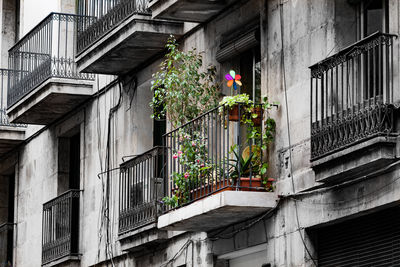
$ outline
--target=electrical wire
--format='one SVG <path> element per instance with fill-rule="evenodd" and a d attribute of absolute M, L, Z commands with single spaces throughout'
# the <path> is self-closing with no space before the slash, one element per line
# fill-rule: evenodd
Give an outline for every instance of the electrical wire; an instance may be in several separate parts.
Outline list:
<path fill-rule="evenodd" d="M 222 231 L 218 232 L 218 234 L 208 238 L 207 239 L 211 241 L 216 241 L 220 239 L 229 239 L 233 237 L 237 234 L 243 231 L 248 229 L 257 223 L 264 219 L 269 218 L 269 215 L 272 215 L 278 208 L 281 202 L 281 199 L 278 199 L 277 205 L 265 213 L 261 215 L 247 224 L 235 231 L 223 235 L 219 234 L 225 230 L 224 228 Z"/>
<path fill-rule="evenodd" d="M 181 254 L 191 243 L 193 247 L 193 242 L 195 242 L 191 239 L 188 239 L 184 244 L 172 258 L 165 263 L 159 266 L 162 267 L 166 267 L 171 263 L 173 263 L 180 254 Z M 193 258 L 193 254 L 192 257 Z M 193 259 L 192 260 L 193 263 Z"/>
<path fill-rule="evenodd" d="M 285 66 L 284 43 L 284 31 L 283 8 L 283 4 L 282 0 L 280 0 L 279 7 L 280 26 L 281 30 L 280 29 L 281 49 L 281 63 L 282 79 L 282 83 L 284 90 L 285 103 L 286 113 L 286 118 L 288 138 L 288 147 L 289 153 L 290 171 L 291 183 L 293 192 L 295 192 L 295 187 L 293 174 L 292 163 L 291 142 L 290 129 L 289 110 L 288 105 L 287 88 L 286 81 Z M 307 253 L 315 266 L 317 266 L 315 259 L 313 258 L 305 241 L 303 235 L 301 231 L 301 227 L 299 219 L 297 203 L 298 202 L 294 201 L 295 215 L 299 234 L 302 242 Z"/>
<path fill-rule="evenodd" d="M 110 215 L 110 211 L 111 187 L 110 180 L 111 167 L 110 169 L 111 161 L 110 157 L 111 137 L 111 122 L 114 114 L 120 106 L 122 101 L 122 87 L 121 83 L 118 83 L 119 89 L 119 96 L 118 101 L 109 111 L 108 121 L 107 128 L 107 137 L 106 152 L 105 161 L 106 177 L 105 200 L 105 208 L 103 216 L 105 220 L 106 236 L 106 247 L 105 245 L 106 261 L 109 255 L 111 262 L 112 266 L 115 266 L 113 261 L 113 257 L 112 246 L 111 241 L 112 235 L 110 231 L 111 226 Z M 108 267 L 108 262 L 107 265 Z"/>

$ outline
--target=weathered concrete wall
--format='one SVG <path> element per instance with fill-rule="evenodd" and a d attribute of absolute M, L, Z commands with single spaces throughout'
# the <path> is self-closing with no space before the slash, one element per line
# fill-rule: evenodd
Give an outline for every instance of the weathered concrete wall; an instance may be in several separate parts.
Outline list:
<path fill-rule="evenodd" d="M 1 50 L 1 55 L 0 64 L 1 68 L 8 68 L 8 51 L 12 46 L 15 42 L 16 34 L 15 35 L 16 27 L 16 2 L 13 0 L 4 0 L 0 3 L 2 4 L 1 21 L 1 44 L 0 42 Z"/>

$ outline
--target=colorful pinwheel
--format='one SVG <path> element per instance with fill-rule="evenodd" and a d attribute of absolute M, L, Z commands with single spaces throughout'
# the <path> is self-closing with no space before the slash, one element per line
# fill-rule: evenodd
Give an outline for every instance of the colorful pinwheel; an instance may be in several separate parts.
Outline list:
<path fill-rule="evenodd" d="M 237 85 L 242 86 L 241 80 L 240 82 L 241 77 L 238 73 L 237 75 L 234 70 L 230 70 L 228 74 L 225 75 L 226 80 L 228 81 L 227 84 L 228 87 L 232 87 L 232 85 L 234 89 L 237 90 Z"/>

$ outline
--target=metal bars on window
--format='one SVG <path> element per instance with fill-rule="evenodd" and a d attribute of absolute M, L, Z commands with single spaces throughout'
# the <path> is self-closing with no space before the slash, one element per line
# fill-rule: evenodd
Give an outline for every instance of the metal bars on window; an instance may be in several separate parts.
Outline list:
<path fill-rule="evenodd" d="M 9 80 L 8 93 L 8 106 L 12 105 L 50 77 L 87 80 L 95 79 L 92 74 L 79 73 L 74 61 L 76 52 L 76 31 L 78 22 L 82 20 L 80 16 L 69 14 L 55 13 L 51 13 L 19 41 L 9 50 L 9 68 L 14 71 Z"/>
<path fill-rule="evenodd" d="M 387 134 L 393 131 L 393 42 L 396 35 L 384 34 L 378 32 L 342 50 L 336 54 L 310 67 L 311 73 L 311 159 L 314 160 L 347 147 L 356 143 L 380 134 Z"/>
<path fill-rule="evenodd" d="M 66 256 L 78 255 L 79 229 L 79 206 L 80 190 L 69 190 L 56 198 L 44 204 L 43 205 L 42 236 L 42 265 Z"/>
<path fill-rule="evenodd" d="M 149 15 L 150 13 L 147 7 L 148 5 L 148 0 L 78 0 L 78 14 L 84 17 L 80 22 L 78 26 L 78 32 L 77 49 L 78 53 L 82 52 L 94 43 L 104 35 L 118 25 L 124 20 L 133 14 L 142 14 Z"/>
<path fill-rule="evenodd" d="M 150 223 L 155 222 L 160 210 L 158 202 L 163 196 L 163 181 L 162 174 L 164 149 L 161 147 L 154 147 L 154 148 L 122 164 L 121 167 L 119 189 L 119 234 L 124 233 Z"/>

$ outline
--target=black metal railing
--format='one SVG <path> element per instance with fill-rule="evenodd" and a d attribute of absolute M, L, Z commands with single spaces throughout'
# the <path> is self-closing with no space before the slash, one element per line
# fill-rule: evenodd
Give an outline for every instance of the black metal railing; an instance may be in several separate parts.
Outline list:
<path fill-rule="evenodd" d="M 42 237 L 42 265 L 66 256 L 74 256 L 78 255 L 79 249 L 79 206 L 80 190 L 69 190 L 52 200 L 44 204 L 43 205 Z"/>
<path fill-rule="evenodd" d="M 78 73 L 77 67 L 74 61 L 76 52 L 76 33 L 78 22 L 82 21 L 82 17 L 70 14 L 55 13 L 51 13 L 19 41 L 9 50 L 9 69 L 14 70 L 8 82 L 8 106 L 12 105 L 50 77 L 86 80 L 91 80 L 95 78 L 93 74 Z"/>
<path fill-rule="evenodd" d="M 394 130 L 393 119 L 393 40 L 397 36 L 378 32 L 342 50 L 336 54 L 310 67 L 311 73 L 311 159 L 314 160 L 345 148 L 354 144 L 381 134 L 389 134 Z"/>
<path fill-rule="evenodd" d="M 121 165 L 119 189 L 119 233 L 121 234 L 150 223 L 155 222 L 160 211 L 159 200 L 163 195 L 163 180 L 162 176 L 163 156 L 164 149 L 161 147 L 154 147 L 154 148 L 140 155 L 135 157 Z"/>
<path fill-rule="evenodd" d="M 8 117 L 6 113 L 6 96 L 8 89 L 8 82 L 9 78 L 13 76 L 13 71 L 8 69 L 0 69 L 0 126 L 17 127 L 26 127 L 26 125 L 10 123 Z"/>
<path fill-rule="evenodd" d="M 78 14 L 85 18 L 79 22 L 78 29 L 77 48 L 78 54 L 82 52 L 94 43 L 104 35 L 114 28 L 131 15 L 136 14 L 142 14 L 149 15 L 150 13 L 147 7 L 148 5 L 148 0 L 113 0 L 109 1 L 103 0 L 78 0 Z"/>
<path fill-rule="evenodd" d="M 12 266 L 13 259 L 12 254 L 13 256 L 13 223 L 2 223 L 4 224 L 0 224 L 0 267 L 7 267 Z"/>
<path fill-rule="evenodd" d="M 233 109 L 223 106 L 217 107 L 176 129 L 164 135 L 164 143 L 166 150 L 166 156 L 164 174 L 166 180 L 165 189 L 166 195 L 163 199 L 165 211 L 185 205 L 202 198 L 224 190 L 265 190 L 263 169 L 266 164 L 263 154 L 264 146 L 262 136 L 264 128 L 262 124 L 263 111 L 261 107 L 257 107 L 258 118 L 253 118 L 253 126 L 242 122 L 252 118 L 242 118 L 249 114 L 244 112 L 249 107 L 238 103 Z M 249 135 L 256 130 L 257 134 Z"/>

